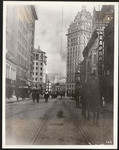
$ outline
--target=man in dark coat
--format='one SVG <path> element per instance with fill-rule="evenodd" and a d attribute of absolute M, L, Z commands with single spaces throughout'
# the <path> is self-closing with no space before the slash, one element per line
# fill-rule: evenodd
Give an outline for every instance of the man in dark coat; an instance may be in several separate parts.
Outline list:
<path fill-rule="evenodd" d="M 36 90 L 35 87 L 32 91 L 32 96 L 33 102 L 35 102 L 36 96 Z"/>
<path fill-rule="evenodd" d="M 37 104 L 38 102 L 39 104 L 39 90 L 37 88 L 36 93 Z"/>
<path fill-rule="evenodd" d="M 17 102 L 20 96 L 20 92 L 18 87 L 16 87 L 15 93 L 17 100 Z"/>
<path fill-rule="evenodd" d="M 81 95 L 81 99 L 82 109 L 82 114 L 85 119 L 86 119 L 86 110 L 88 110 L 88 109 L 87 105 L 88 107 L 87 102 L 87 85 L 88 84 L 84 83 L 81 89 L 81 93 L 80 91 Z M 89 118 L 89 113 L 88 115 L 88 120 Z"/>
<path fill-rule="evenodd" d="M 75 93 L 75 95 L 76 107 L 79 108 L 79 88 L 76 88 Z"/>
<path fill-rule="evenodd" d="M 45 99 L 45 102 L 48 102 L 49 95 L 48 91 L 45 91 L 44 95 Z"/>

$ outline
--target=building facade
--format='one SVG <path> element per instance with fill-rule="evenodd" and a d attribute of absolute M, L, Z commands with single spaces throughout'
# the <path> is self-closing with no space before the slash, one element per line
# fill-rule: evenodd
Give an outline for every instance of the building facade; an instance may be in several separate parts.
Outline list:
<path fill-rule="evenodd" d="M 42 90 L 45 89 L 46 77 L 46 70 L 47 60 L 46 53 L 40 49 L 40 45 L 38 48 L 39 49 L 34 49 L 33 56 L 33 82 L 34 86 L 38 88 L 42 88 Z"/>
<path fill-rule="evenodd" d="M 111 21 L 105 29 L 104 34 L 105 35 L 104 38 L 104 44 L 105 42 L 104 49 L 104 67 L 103 82 L 104 83 L 103 86 L 104 93 L 103 94 L 105 98 L 106 101 L 110 101 L 113 102 L 113 96 L 114 80 L 113 82 L 114 76 L 114 19 L 111 20 Z"/>
<path fill-rule="evenodd" d="M 85 81 L 86 83 L 89 79 L 90 81 L 90 77 L 93 73 L 97 79 L 98 77 L 98 50 L 99 38 L 100 40 L 98 32 L 95 30 L 93 33 L 91 38 L 84 50 L 83 53 L 85 64 L 86 65 L 85 70 Z"/>
<path fill-rule="evenodd" d="M 99 10 L 98 12 L 98 17 L 96 17 L 96 11 L 94 11 L 95 13 L 94 12 L 95 17 L 92 18 L 99 18 L 97 19 L 99 20 L 96 19 L 96 23 L 93 22 L 95 30 L 93 32 L 90 40 L 85 48 L 83 52 L 84 59 L 82 63 L 82 67 L 81 71 L 82 79 L 81 77 L 82 83 L 88 82 L 93 73 L 98 80 L 99 80 L 99 84 L 101 95 L 107 100 L 112 99 L 113 95 L 113 74 L 114 56 L 114 18 L 113 20 L 114 7 L 112 6 L 102 6 L 102 8 L 99 14 Z M 84 77 L 83 75 L 84 73 Z"/>
<path fill-rule="evenodd" d="M 91 36 L 92 24 L 92 17 L 90 13 L 84 8 L 76 15 L 76 16 L 73 23 L 71 23 L 68 30 L 67 39 L 67 76 L 66 74 L 67 78 L 66 84 L 67 88 L 67 95 L 71 94 L 75 92 L 75 74 L 76 68 L 78 65 L 83 59 L 83 55 L 82 53 L 89 40 Z"/>
<path fill-rule="evenodd" d="M 10 66 L 12 75 L 13 74 L 15 82 L 20 86 L 24 85 L 25 84 L 31 85 L 32 83 L 32 75 L 33 67 L 32 69 L 33 60 L 33 56 L 34 40 L 35 20 L 38 20 L 34 6 L 30 5 L 7 5 L 6 18 L 6 78 L 7 80 L 11 77 L 7 75 L 10 73 L 9 65 Z"/>

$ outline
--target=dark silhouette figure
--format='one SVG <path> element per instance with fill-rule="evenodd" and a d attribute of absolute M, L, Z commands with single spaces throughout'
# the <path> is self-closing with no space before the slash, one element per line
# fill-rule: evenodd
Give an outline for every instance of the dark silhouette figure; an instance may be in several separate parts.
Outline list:
<path fill-rule="evenodd" d="M 76 107 L 79 108 L 79 90 L 80 89 L 76 88 L 75 95 Z"/>
<path fill-rule="evenodd" d="M 36 96 L 36 89 L 33 89 L 32 92 L 32 96 L 33 102 L 35 102 Z"/>
<path fill-rule="evenodd" d="M 39 92 L 40 91 L 36 90 L 36 98 L 38 104 L 39 102 Z"/>
<path fill-rule="evenodd" d="M 17 102 L 20 96 L 20 90 L 17 86 L 15 92 L 15 93 L 17 100 Z"/>
<path fill-rule="evenodd" d="M 44 94 L 45 102 L 46 104 L 48 102 L 49 94 L 46 90 Z"/>
<path fill-rule="evenodd" d="M 83 85 L 81 89 L 81 93 L 80 91 L 81 95 L 81 99 L 82 109 L 82 114 L 85 119 L 87 118 L 89 121 L 90 117 L 88 104 L 87 100 L 88 102 L 88 95 L 87 97 L 88 90 L 87 92 L 88 88 L 87 90 L 87 84 L 86 83 L 84 84 Z M 87 117 L 86 113 L 87 111 L 88 115 Z"/>

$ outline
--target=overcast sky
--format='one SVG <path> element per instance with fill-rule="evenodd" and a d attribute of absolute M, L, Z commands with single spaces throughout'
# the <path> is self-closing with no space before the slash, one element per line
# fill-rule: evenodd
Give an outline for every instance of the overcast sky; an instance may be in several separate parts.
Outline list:
<path fill-rule="evenodd" d="M 39 48 L 37 47 L 40 46 L 41 50 L 45 51 L 47 56 L 47 73 L 59 73 L 63 75 L 64 76 L 66 76 L 66 52 L 67 38 L 66 36 L 69 25 L 74 19 L 78 12 L 81 11 L 82 7 L 82 5 L 85 5 L 86 6 L 86 10 L 90 12 L 92 14 L 94 6 L 96 6 L 96 9 L 100 9 L 99 4 L 92 2 L 94 3 L 88 3 L 88 5 L 85 1 L 84 3 L 80 2 L 55 2 L 43 2 L 35 6 L 38 18 L 37 22 L 36 20 L 35 33 L 35 48 Z"/>

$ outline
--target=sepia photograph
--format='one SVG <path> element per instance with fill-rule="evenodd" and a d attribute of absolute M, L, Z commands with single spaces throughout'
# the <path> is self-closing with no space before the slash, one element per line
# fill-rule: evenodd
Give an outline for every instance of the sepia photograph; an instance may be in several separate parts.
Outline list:
<path fill-rule="evenodd" d="M 38 1 L 40 2 L 32 1 L 3 1 L 3 41 L 2 56 L 3 60 L 2 64 L 3 68 L 2 75 L 2 129 L 2 148 L 34 148 L 34 149 L 49 148 L 55 149 L 58 148 L 68 148 L 79 149 L 83 148 L 106 149 L 117 149 L 118 125 L 118 40 L 118 26 L 119 16 L 118 12 L 119 4 L 118 2 L 74 2 L 69 1 L 65 2 L 61 1 Z"/>

